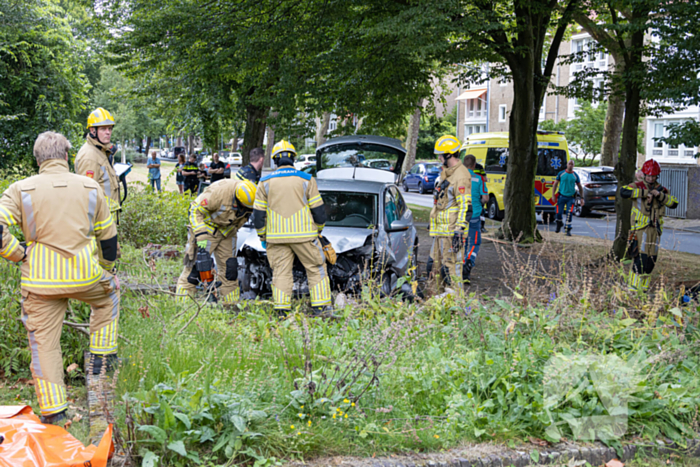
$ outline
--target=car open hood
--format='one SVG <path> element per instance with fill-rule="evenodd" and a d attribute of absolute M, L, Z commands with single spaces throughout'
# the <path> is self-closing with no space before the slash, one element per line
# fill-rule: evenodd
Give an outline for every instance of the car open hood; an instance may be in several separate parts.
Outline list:
<path fill-rule="evenodd" d="M 351 228 L 335 227 L 329 226 L 323 229 L 323 234 L 331 243 L 337 254 L 340 254 L 363 246 L 366 240 L 374 231 L 370 229 Z M 264 250 L 255 229 L 251 227 L 245 226 L 238 231 L 237 238 L 237 251 L 240 251 L 245 245 L 259 252 L 265 251 Z"/>

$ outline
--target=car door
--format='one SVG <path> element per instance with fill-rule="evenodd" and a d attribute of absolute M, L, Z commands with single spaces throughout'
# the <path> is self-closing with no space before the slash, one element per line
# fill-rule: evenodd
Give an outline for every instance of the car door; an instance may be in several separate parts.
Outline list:
<path fill-rule="evenodd" d="M 394 266 L 400 276 L 405 274 L 410 260 L 409 255 L 412 251 L 411 230 L 395 232 L 389 232 L 389 244 L 390 248 L 393 253 L 395 262 Z M 396 187 L 391 186 L 387 189 L 385 195 L 385 211 L 387 218 L 387 228 L 390 228 L 393 220 L 403 219 L 408 221 L 412 221 L 412 214 L 408 208 L 401 194 Z"/>

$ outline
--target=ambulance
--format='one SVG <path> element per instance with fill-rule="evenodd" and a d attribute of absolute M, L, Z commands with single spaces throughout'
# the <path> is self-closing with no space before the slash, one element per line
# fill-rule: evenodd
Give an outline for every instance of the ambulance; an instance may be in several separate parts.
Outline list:
<path fill-rule="evenodd" d="M 484 167 L 487 175 L 487 185 L 489 193 L 489 201 L 486 209 L 488 217 L 495 220 L 503 219 L 505 209 L 504 196 L 507 161 L 509 150 L 508 132 L 472 133 L 461 147 L 460 154 L 461 160 L 468 154 L 474 155 L 478 163 Z M 557 174 L 566 168 L 569 157 L 568 145 L 563 132 L 537 130 L 538 158 L 534 191 L 534 200 L 537 212 L 541 212 L 546 223 L 551 221 L 556 210 L 553 187 Z"/>

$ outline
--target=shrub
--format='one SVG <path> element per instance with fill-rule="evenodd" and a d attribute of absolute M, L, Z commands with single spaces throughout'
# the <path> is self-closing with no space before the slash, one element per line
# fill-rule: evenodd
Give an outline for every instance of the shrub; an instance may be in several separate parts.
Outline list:
<path fill-rule="evenodd" d="M 192 199 L 175 192 L 164 191 L 160 193 L 155 193 L 143 183 L 132 183 L 128 198 L 124 204 L 120 216 L 119 233 L 120 241 L 128 243 L 138 248 L 150 243 L 171 244 L 183 245 L 187 238 L 187 214 L 189 205 Z M 134 191 L 134 186 L 142 188 Z"/>

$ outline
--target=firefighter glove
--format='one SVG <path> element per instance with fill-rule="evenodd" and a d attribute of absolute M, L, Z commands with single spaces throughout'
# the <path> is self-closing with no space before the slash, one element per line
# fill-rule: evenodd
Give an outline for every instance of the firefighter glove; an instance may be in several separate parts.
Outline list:
<path fill-rule="evenodd" d="M 454 252 L 459 252 L 461 249 L 464 243 L 464 236 L 462 231 L 458 231 L 454 233 L 452 241 L 452 248 Z"/>
<path fill-rule="evenodd" d="M 267 244 L 267 243 L 262 236 L 261 238 L 260 236 L 260 240 L 262 247 L 262 248 L 266 250 Z"/>
<path fill-rule="evenodd" d="M 321 242 L 323 253 L 327 262 L 333 265 L 335 264 L 337 259 L 337 255 L 330 241 L 325 237 L 319 234 L 319 241 Z"/>
<path fill-rule="evenodd" d="M 198 240 L 197 243 L 198 248 L 204 249 L 206 250 L 208 241 L 204 240 Z"/>

